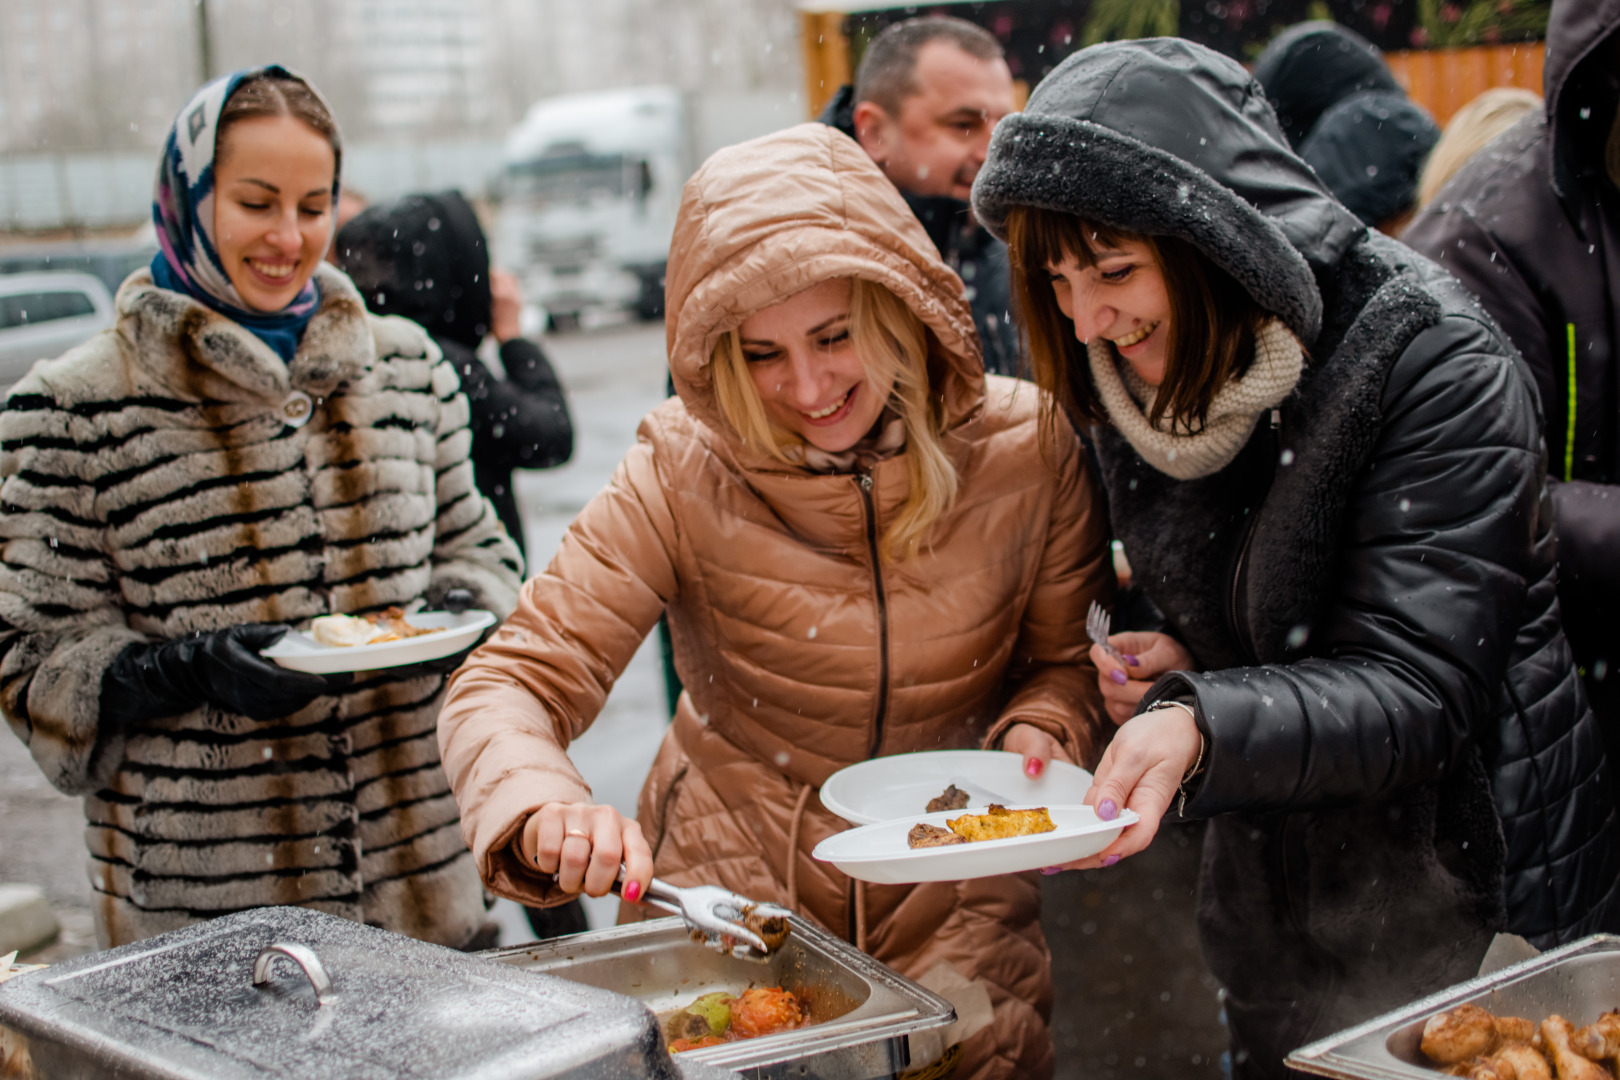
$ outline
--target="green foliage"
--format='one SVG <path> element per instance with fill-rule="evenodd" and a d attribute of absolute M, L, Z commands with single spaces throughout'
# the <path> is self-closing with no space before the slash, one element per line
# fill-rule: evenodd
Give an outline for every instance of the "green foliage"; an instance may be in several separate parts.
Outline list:
<path fill-rule="evenodd" d="M 1176 35 L 1180 27 L 1181 0 L 1094 0 L 1083 32 L 1083 44 L 1087 46 L 1105 41 Z"/>
<path fill-rule="evenodd" d="M 1551 0 L 1418 0 L 1418 20 L 1424 45 L 1428 47 L 1455 47 L 1542 38 L 1545 34 Z"/>

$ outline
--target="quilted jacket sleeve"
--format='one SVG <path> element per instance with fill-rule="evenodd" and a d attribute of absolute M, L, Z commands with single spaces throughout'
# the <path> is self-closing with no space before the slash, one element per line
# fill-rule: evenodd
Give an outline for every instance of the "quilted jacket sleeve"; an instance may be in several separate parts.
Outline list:
<path fill-rule="evenodd" d="M 125 646 L 148 639 L 126 625 L 115 569 L 105 555 L 104 524 L 96 511 L 97 448 L 108 435 L 103 418 L 113 414 L 128 423 L 124 412 L 64 406 L 37 369 L 16 387 L 0 414 L 0 707 L 48 780 L 64 793 L 81 794 L 98 789 L 121 758 L 122 736 L 101 730 L 100 690 L 103 673 Z M 108 334 L 86 348 L 116 351 Z"/>
<path fill-rule="evenodd" d="M 1297 663 L 1165 676 L 1143 701 L 1190 694 L 1209 744 L 1205 774 L 1186 804 L 1187 817 L 1201 817 L 1231 811 L 1297 811 L 1355 802 L 1434 777 L 1448 767 L 1465 739 L 1489 722 L 1517 631 L 1531 571 L 1544 471 L 1531 391 L 1500 339 L 1480 321 L 1453 315 L 1416 337 L 1397 362 L 1384 389 L 1382 434 L 1349 502 L 1342 528 L 1337 596 L 1312 628 L 1312 656 Z"/>
<path fill-rule="evenodd" d="M 611 688 L 675 592 L 675 524 L 660 483 L 652 447 L 644 440 L 631 450 L 606 488 L 590 501 L 569 528 L 551 565 L 524 585 L 517 609 L 491 640 L 477 650 L 453 678 L 438 724 L 442 759 L 460 809 L 463 833 L 484 881 L 494 892 L 533 904 L 562 899 L 547 893 L 549 879 L 523 868 L 512 853 L 511 842 L 531 814 L 549 801 L 589 801 L 590 791 L 564 751 L 596 718 Z"/>
<path fill-rule="evenodd" d="M 427 607 L 437 607 L 449 589 L 470 589 L 475 599 L 473 606 L 490 610 L 503 617 L 513 610 L 523 575 L 522 556 L 500 522 L 490 502 L 476 489 L 471 456 L 472 436 L 469 425 L 469 403 L 451 362 L 440 358 L 432 372 L 432 388 L 440 402 L 435 466 L 437 511 L 432 573 L 427 595 Z"/>
<path fill-rule="evenodd" d="M 1087 610 L 1093 599 L 1108 608 L 1115 585 L 1102 500 L 1077 439 L 1068 424 L 1055 424 L 1050 445 L 1042 452 L 1052 468 L 1050 525 L 1014 652 L 1010 699 L 986 740 L 986 746 L 998 745 L 1008 728 L 1017 723 L 1030 723 L 1056 738 L 1079 765 L 1093 768 L 1104 746 L 1101 727 L 1102 701 L 1084 627 Z"/>

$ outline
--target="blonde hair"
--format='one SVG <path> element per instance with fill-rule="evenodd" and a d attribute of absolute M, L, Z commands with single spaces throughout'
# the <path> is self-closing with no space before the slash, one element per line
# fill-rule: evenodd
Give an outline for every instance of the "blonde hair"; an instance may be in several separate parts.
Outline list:
<path fill-rule="evenodd" d="M 888 397 L 888 407 L 900 417 L 905 431 L 910 493 L 884 534 L 880 555 L 886 562 L 897 563 L 915 554 L 932 525 L 955 501 L 959 478 L 942 442 L 945 420 L 942 398 L 931 392 L 929 333 L 912 310 L 886 287 L 860 279 L 852 279 L 850 327 L 852 345 L 865 367 L 869 386 Z M 798 463 L 789 451 L 802 450 L 803 440 L 770 421 L 742 350 L 739 330 L 733 329 L 721 335 L 711 355 L 712 380 L 720 411 L 746 444 L 790 465 Z"/>
<path fill-rule="evenodd" d="M 1528 112 L 1541 110 L 1543 102 L 1541 96 L 1529 90 L 1510 87 L 1497 87 L 1485 91 L 1466 104 L 1450 120 L 1424 166 L 1419 185 L 1418 206 L 1426 206 L 1447 182 L 1467 161 Z"/>

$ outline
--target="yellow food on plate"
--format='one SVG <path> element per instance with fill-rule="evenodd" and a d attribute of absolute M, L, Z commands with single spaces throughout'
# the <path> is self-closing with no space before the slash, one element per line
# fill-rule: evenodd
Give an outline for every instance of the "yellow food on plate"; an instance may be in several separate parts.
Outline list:
<path fill-rule="evenodd" d="M 947 820 L 947 826 L 954 832 L 969 842 L 1017 837 L 1054 831 L 1056 827 L 1046 807 L 1023 810 L 1009 810 L 998 804 L 991 804 L 985 814 L 969 815 Z"/>

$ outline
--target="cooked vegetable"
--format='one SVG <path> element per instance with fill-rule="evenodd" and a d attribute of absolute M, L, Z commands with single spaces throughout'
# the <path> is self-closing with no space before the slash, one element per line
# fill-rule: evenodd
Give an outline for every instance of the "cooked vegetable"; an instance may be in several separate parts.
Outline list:
<path fill-rule="evenodd" d="M 802 1026 L 806 1017 L 802 1005 L 794 994 L 779 987 L 771 988 L 756 987 L 746 990 L 736 1001 L 731 1010 L 732 1033 L 739 1038 L 752 1038 Z"/>

